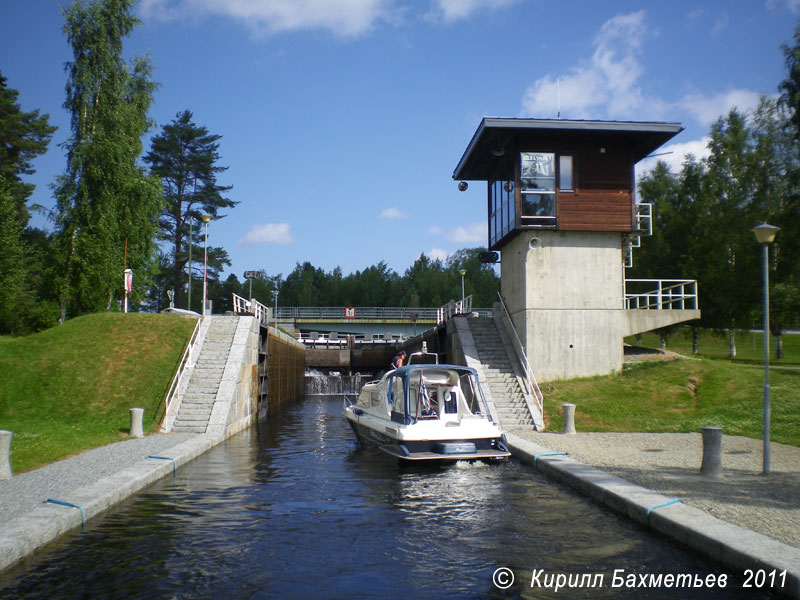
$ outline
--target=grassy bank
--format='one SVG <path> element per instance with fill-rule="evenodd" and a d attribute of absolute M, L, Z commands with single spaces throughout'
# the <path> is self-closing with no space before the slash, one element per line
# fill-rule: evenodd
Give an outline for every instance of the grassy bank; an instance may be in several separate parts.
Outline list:
<path fill-rule="evenodd" d="M 19 473 L 90 448 L 125 439 L 130 425 L 129 408 L 144 407 L 144 426 L 146 434 L 153 431 L 160 416 L 158 411 L 189 336 L 195 324 L 194 320 L 172 315 L 146 314 L 107 314 L 103 313 L 73 319 L 60 326 L 24 338 L 0 338 L 0 428 L 13 431 L 11 460 L 14 472 Z"/>
<path fill-rule="evenodd" d="M 740 435 L 762 439 L 763 366 L 706 358 L 637 363 L 625 366 L 620 375 L 580 379 L 544 384 L 545 409 L 549 419 L 548 430 L 557 431 L 563 427 L 561 404 L 567 402 L 576 404 L 575 426 L 580 431 L 655 432 L 697 432 L 705 425 L 720 425 L 726 434 Z M 771 441 L 800 446 L 800 369 L 771 369 Z"/>
<path fill-rule="evenodd" d="M 760 332 L 746 331 L 737 331 L 734 336 L 736 349 L 736 358 L 729 358 L 729 340 L 727 332 L 720 332 L 701 330 L 698 334 L 698 356 L 708 358 L 730 360 L 746 364 L 764 365 L 763 336 Z M 770 335 L 770 363 L 774 366 L 800 366 L 800 334 L 784 334 L 782 338 L 783 342 L 784 357 L 778 361 L 776 354 L 775 337 Z M 680 327 L 666 337 L 666 349 L 682 354 L 692 355 L 691 329 L 687 327 Z M 642 337 L 642 345 L 646 347 L 659 348 L 660 339 L 657 333 L 644 333 Z M 630 336 L 624 341 L 631 345 L 636 345 L 636 336 Z"/>

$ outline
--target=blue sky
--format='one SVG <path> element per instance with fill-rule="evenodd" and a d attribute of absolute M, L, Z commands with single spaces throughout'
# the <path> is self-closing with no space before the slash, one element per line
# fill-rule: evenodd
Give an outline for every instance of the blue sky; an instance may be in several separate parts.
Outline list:
<path fill-rule="evenodd" d="M 149 52 L 159 87 L 151 114 L 159 129 L 186 108 L 193 112 L 195 122 L 222 136 L 220 164 L 230 168 L 219 178 L 239 205 L 209 227 L 209 242 L 227 249 L 236 276 L 252 268 L 286 276 L 298 261 L 351 273 L 383 260 L 401 274 L 422 253 L 441 259 L 459 248 L 486 245 L 486 186 L 476 183 L 461 194 L 451 176 L 482 116 L 556 118 L 558 96 L 563 119 L 588 119 L 678 121 L 685 127 L 664 158 L 679 165 L 685 152 L 702 155 L 710 124 L 733 106 L 750 110 L 761 94 L 775 94 L 785 72 L 780 44 L 790 42 L 800 11 L 800 0 L 759 0 L 650 2 L 537 0 L 141 0 L 136 11 L 143 23 L 125 43 L 126 56 Z M 42 109 L 59 128 L 48 154 L 36 162 L 34 202 L 53 207 L 49 185 L 66 164 L 59 145 L 69 134 L 69 116 L 63 109 L 66 61 L 71 59 L 58 2 L 47 0 L 0 0 L 0 69 L 25 110 Z M 39 216 L 33 224 L 47 226 Z"/>

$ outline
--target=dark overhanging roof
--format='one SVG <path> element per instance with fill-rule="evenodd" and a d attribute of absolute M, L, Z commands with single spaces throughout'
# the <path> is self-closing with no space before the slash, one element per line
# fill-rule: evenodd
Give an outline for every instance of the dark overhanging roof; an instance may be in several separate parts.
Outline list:
<path fill-rule="evenodd" d="M 507 144 L 513 141 L 530 142 L 540 138 L 588 141 L 623 141 L 629 145 L 633 154 L 634 163 L 644 158 L 682 131 L 680 123 L 668 122 L 595 121 L 587 120 L 533 119 L 484 117 L 473 136 L 453 174 L 453 180 L 488 180 L 495 164 L 508 159 L 504 155 Z"/>

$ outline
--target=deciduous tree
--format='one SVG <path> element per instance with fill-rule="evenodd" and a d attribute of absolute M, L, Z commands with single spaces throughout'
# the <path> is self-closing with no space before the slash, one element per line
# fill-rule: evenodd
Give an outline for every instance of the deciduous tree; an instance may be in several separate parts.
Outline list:
<path fill-rule="evenodd" d="M 67 168 L 56 184 L 58 242 L 64 276 L 61 282 L 62 319 L 70 302 L 76 313 L 110 310 L 114 299 L 122 296 L 122 277 L 124 266 L 134 269 L 134 297 L 142 298 L 154 262 L 157 219 L 162 205 L 159 179 L 147 175 L 136 163 L 142 149 L 141 138 L 152 125 L 147 115 L 156 85 L 151 79 L 151 65 L 147 58 L 138 57 L 129 64 L 122 57 L 123 41 L 139 22 L 133 14 L 134 0 L 77 0 L 64 10 L 65 24 L 63 30 L 73 51 L 73 60 L 66 65 L 67 77 L 65 108 L 71 113 L 71 137 L 66 141 Z"/>

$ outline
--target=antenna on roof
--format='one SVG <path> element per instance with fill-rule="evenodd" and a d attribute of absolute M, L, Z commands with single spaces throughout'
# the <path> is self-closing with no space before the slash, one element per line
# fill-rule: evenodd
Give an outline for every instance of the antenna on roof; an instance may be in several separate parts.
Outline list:
<path fill-rule="evenodd" d="M 558 77 L 557 80 L 557 119 L 561 120 L 560 119 L 560 77 Z"/>

